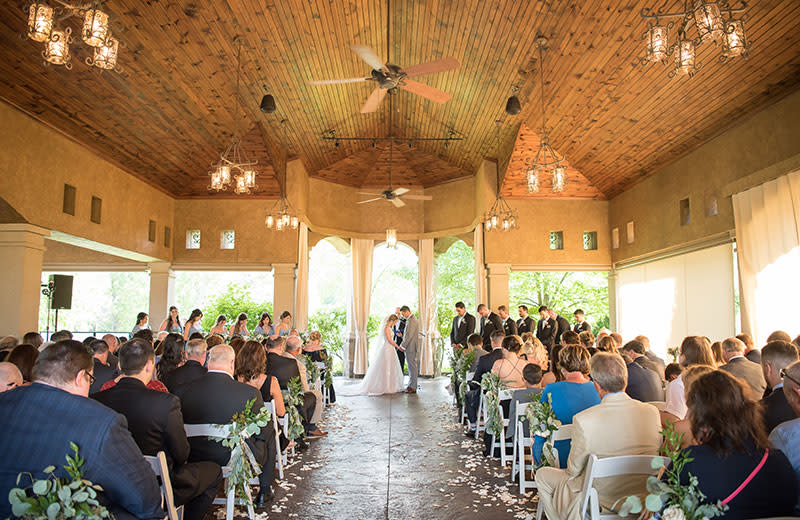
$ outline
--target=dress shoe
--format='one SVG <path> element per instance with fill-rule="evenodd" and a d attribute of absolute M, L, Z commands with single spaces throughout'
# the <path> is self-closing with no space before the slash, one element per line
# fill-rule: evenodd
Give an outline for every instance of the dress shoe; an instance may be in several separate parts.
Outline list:
<path fill-rule="evenodd" d="M 406 389 L 406 393 L 411 394 L 416 394 L 417 392 L 417 390 L 413 388 L 410 387 Z"/>
<path fill-rule="evenodd" d="M 467 430 L 464 434 L 465 436 L 470 438 L 474 438 L 476 429 L 475 431 L 474 429 L 471 430 Z"/>
<path fill-rule="evenodd" d="M 260 489 L 255 499 L 254 504 L 255 508 L 260 509 L 267 507 L 268 504 L 273 501 L 275 494 L 270 488 Z"/>
<path fill-rule="evenodd" d="M 298 438 L 295 442 L 296 442 L 296 447 L 298 451 L 302 452 L 307 450 L 309 446 L 308 443 L 303 440 Z"/>
<path fill-rule="evenodd" d="M 318 429 L 310 431 L 309 431 L 306 436 L 307 438 L 312 439 L 317 439 L 323 437 L 327 435 L 327 432 L 324 432 Z"/>

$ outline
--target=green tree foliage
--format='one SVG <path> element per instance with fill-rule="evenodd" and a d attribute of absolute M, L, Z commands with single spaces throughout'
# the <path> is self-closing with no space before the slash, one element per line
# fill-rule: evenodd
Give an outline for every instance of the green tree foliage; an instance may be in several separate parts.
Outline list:
<path fill-rule="evenodd" d="M 227 327 L 232 327 L 238 314 L 244 312 L 248 315 L 247 327 L 251 333 L 257 324 L 262 312 L 269 312 L 274 322 L 278 322 L 274 315 L 272 302 L 260 301 L 255 301 L 248 289 L 241 284 L 231 283 L 223 291 L 218 293 L 208 306 L 203 310 L 202 328 L 206 331 L 210 330 L 214 325 L 218 316 L 224 314 L 228 320 Z"/>
<path fill-rule="evenodd" d="M 343 356 L 342 351 L 346 332 L 346 312 L 344 308 L 333 308 L 329 309 L 323 309 L 316 312 L 309 318 L 309 331 L 318 330 L 322 336 L 321 345 L 326 348 L 328 352 L 342 359 Z"/>
<path fill-rule="evenodd" d="M 455 303 L 459 301 L 464 302 L 469 312 L 473 313 L 477 303 L 473 301 L 475 296 L 474 253 L 472 249 L 459 239 L 447 251 L 436 258 L 436 286 L 438 317 L 438 322 L 441 335 L 446 339 L 449 335 L 452 321 L 455 316 Z"/>

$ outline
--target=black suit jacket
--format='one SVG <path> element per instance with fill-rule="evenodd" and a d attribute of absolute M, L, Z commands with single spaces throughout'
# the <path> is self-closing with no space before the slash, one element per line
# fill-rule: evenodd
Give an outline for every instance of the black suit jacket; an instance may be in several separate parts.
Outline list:
<path fill-rule="evenodd" d="M 587 331 L 591 332 L 591 325 L 586 321 L 581 322 L 583 323 L 576 323 L 573 328 L 573 331 L 579 334 L 582 332 Z"/>
<path fill-rule="evenodd" d="M 517 327 L 518 334 L 522 334 L 526 332 L 536 332 L 536 322 L 529 316 L 527 317 L 518 319 L 516 323 Z"/>
<path fill-rule="evenodd" d="M 649 359 L 643 355 L 637 357 L 634 361 L 644 368 L 648 369 L 656 373 L 662 381 L 665 379 L 665 375 L 663 367 L 660 366 Z"/>
<path fill-rule="evenodd" d="M 255 399 L 253 411 L 261 410 L 264 403 L 259 390 L 246 384 L 236 381 L 226 373 L 208 372 L 205 376 L 177 387 L 173 392 L 180 398 L 183 422 L 187 424 L 229 424 L 234 414 L 242 411 L 248 401 Z M 219 443 L 202 437 L 194 437 L 189 439 L 191 447 L 189 461 L 214 461 L 221 466 L 226 465 L 230 458 L 230 450 Z M 261 432 L 254 438 L 251 447 L 257 459 L 262 460 L 265 454 L 266 442 L 265 432 L 271 428 L 262 428 Z"/>
<path fill-rule="evenodd" d="M 463 347 L 467 345 L 467 340 L 469 336 L 475 332 L 475 317 L 469 313 L 465 313 L 463 317 L 461 317 L 461 323 L 459 327 L 456 327 L 459 317 L 459 316 L 454 317 L 450 335 L 451 345 L 459 344 Z"/>
<path fill-rule="evenodd" d="M 515 321 L 509 317 L 504 321 L 500 320 L 503 325 L 503 329 L 506 336 L 513 335 L 517 335 L 518 331 L 517 326 Z"/>
<path fill-rule="evenodd" d="M 207 369 L 197 361 L 193 360 L 189 360 L 182 366 L 177 368 L 166 375 L 161 382 L 165 385 L 171 393 L 175 387 L 176 388 L 181 385 L 200 378 L 207 373 Z"/>
<path fill-rule="evenodd" d="M 745 356 L 748 360 L 752 361 L 752 362 L 760 364 L 761 362 L 761 351 L 756 349 L 754 349 L 747 353 Z"/>
<path fill-rule="evenodd" d="M 0 393 L 0 416 L 3 424 L 0 433 L 0 518 L 10 517 L 11 509 L 7 499 L 10 488 L 16 487 L 17 474 L 29 471 L 41 479 L 41 470 L 50 465 L 57 466 L 56 475 L 60 477 L 67 476 L 62 468 L 66 454 L 72 454 L 69 441 L 78 444 L 80 457 L 84 459 L 84 478 L 104 487 L 103 496 L 113 505 L 110 509 L 120 508 L 139 518 L 164 518 L 164 513 L 161 507 L 161 497 L 156 478 L 128 430 L 125 417 L 91 399 L 71 394 L 57 388 L 39 383 Z"/>
<path fill-rule="evenodd" d="M 769 434 L 780 423 L 798 418 L 788 403 L 782 388 L 778 388 L 762 399 L 761 404 L 763 405 L 766 430 Z"/>
<path fill-rule="evenodd" d="M 491 351 L 491 334 L 496 330 L 503 330 L 503 326 L 502 321 L 497 314 L 490 312 L 488 316 L 484 319 L 482 316 L 481 323 L 480 334 L 483 339 L 483 348 L 487 351 Z"/>
<path fill-rule="evenodd" d="M 93 375 L 95 379 L 94 380 L 90 387 L 90 395 L 100 391 L 103 384 L 110 380 L 115 378 L 117 374 L 116 369 L 102 363 L 99 359 L 95 358 L 93 360 L 94 364 Z"/>
<path fill-rule="evenodd" d="M 655 371 L 646 368 L 635 362 L 627 363 L 628 377 L 628 382 L 625 392 L 632 398 L 643 402 L 656 401 L 663 401 L 665 396 L 661 380 Z"/>
<path fill-rule="evenodd" d="M 502 348 L 497 348 L 479 358 L 473 379 L 472 378 L 472 383 L 476 383 L 479 387 L 484 374 L 490 372 L 495 361 L 499 360 L 503 357 Z"/>
<path fill-rule="evenodd" d="M 554 319 L 549 318 L 545 320 L 543 319 L 538 321 L 536 336 L 549 351 L 555 343 L 555 339 L 558 331 L 558 326 Z"/>
<path fill-rule="evenodd" d="M 556 315 L 556 321 L 558 328 L 554 342 L 557 344 L 561 343 L 563 333 L 570 330 L 570 326 L 568 320 L 559 315 Z"/>
<path fill-rule="evenodd" d="M 295 377 L 299 377 L 300 375 L 299 369 L 296 360 L 287 358 L 275 353 L 270 352 L 267 355 L 268 372 L 278 380 L 281 389 L 288 389 L 288 382 Z"/>

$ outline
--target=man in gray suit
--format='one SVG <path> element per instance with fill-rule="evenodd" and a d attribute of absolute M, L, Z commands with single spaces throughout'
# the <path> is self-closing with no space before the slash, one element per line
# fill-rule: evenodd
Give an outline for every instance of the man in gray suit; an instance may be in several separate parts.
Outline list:
<path fill-rule="evenodd" d="M 749 386 L 752 391 L 751 397 L 757 401 L 761 399 L 764 393 L 766 386 L 766 382 L 760 365 L 749 360 L 744 356 L 745 348 L 745 344 L 737 338 L 733 337 L 724 340 L 722 344 L 722 354 L 727 363 L 719 368 L 742 380 Z"/>
<path fill-rule="evenodd" d="M 417 351 L 419 331 L 419 324 L 417 319 L 411 312 L 408 306 L 405 305 L 400 308 L 400 313 L 407 320 L 401 345 L 405 350 L 409 376 L 409 381 L 406 393 L 416 394 L 417 390 L 417 383 L 419 368 L 419 363 L 417 355 Z"/>

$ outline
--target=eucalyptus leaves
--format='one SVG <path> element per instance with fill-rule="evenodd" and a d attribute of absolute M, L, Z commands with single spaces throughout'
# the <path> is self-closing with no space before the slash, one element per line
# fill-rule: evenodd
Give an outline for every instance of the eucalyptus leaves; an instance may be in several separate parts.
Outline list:
<path fill-rule="evenodd" d="M 321 378 L 320 370 L 317 366 L 313 360 L 312 362 L 311 356 L 307 355 L 303 355 L 304 361 L 307 371 L 308 384 L 312 385 Z"/>
<path fill-rule="evenodd" d="M 288 388 L 282 391 L 283 398 L 286 408 L 286 413 L 288 424 L 286 437 L 291 441 L 302 437 L 304 432 L 302 421 L 297 407 L 303 404 L 303 388 L 299 376 L 296 376 L 287 383 Z"/>
<path fill-rule="evenodd" d="M 469 383 L 466 376 L 474 361 L 476 356 L 475 351 L 470 349 L 462 352 L 456 361 L 454 366 L 453 373 L 457 375 L 457 378 L 460 383 L 457 390 L 459 394 L 460 401 L 464 402 Z"/>
<path fill-rule="evenodd" d="M 45 478 L 36 480 L 31 473 L 20 473 L 16 482 L 18 486 L 23 476 L 27 475 L 33 484 L 28 488 L 11 488 L 8 497 L 14 516 L 23 519 L 40 519 L 57 520 L 68 519 L 97 520 L 111 517 L 110 512 L 97 501 L 97 493 L 103 491 L 102 487 L 82 478 L 83 474 L 81 467 L 85 461 L 78 455 L 79 447 L 71 441 L 70 446 L 75 456 L 66 455 L 67 463 L 64 468 L 70 479 L 55 477 L 55 466 L 49 466 L 43 470 Z"/>
<path fill-rule="evenodd" d="M 554 444 L 553 435 L 562 425 L 561 421 L 557 419 L 552 407 L 552 395 L 547 393 L 548 402 L 542 402 L 537 399 L 528 404 L 525 415 L 529 423 L 531 434 L 545 439 L 542 451 L 542 457 L 536 469 L 546 466 L 555 466 Z"/>
<path fill-rule="evenodd" d="M 499 437 L 503 435 L 503 423 L 499 407 L 499 394 L 500 390 L 504 390 L 506 386 L 500 379 L 498 375 L 488 372 L 482 376 L 481 386 L 485 394 L 487 418 L 485 426 L 486 433 Z"/>

